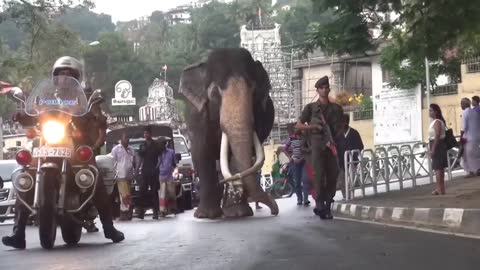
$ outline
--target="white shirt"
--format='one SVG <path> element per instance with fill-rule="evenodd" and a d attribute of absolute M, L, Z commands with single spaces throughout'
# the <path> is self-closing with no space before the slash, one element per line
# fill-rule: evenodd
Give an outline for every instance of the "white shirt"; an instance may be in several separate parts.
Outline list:
<path fill-rule="evenodd" d="M 116 164 L 117 176 L 117 178 L 121 179 L 124 178 L 131 179 L 133 171 L 133 164 L 135 156 L 135 151 L 132 146 L 128 146 L 126 150 L 120 143 L 119 145 L 117 145 L 113 148 L 111 153 Z"/>
<path fill-rule="evenodd" d="M 431 123 L 429 127 L 429 140 L 434 140 L 435 138 L 436 133 L 435 128 L 435 124 L 438 120 L 440 122 L 441 126 L 441 128 L 440 139 L 444 139 L 446 134 L 446 130 L 445 125 L 442 121 L 438 119 L 434 119 Z"/>

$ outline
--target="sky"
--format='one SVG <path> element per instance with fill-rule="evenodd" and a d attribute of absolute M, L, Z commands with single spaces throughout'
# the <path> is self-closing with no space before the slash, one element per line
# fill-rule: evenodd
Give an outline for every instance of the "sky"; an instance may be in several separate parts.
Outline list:
<path fill-rule="evenodd" d="M 144 16 L 149 16 L 153 11 L 157 10 L 166 11 L 177 6 L 190 3 L 192 0 L 95 0 L 96 8 L 92 11 L 99 13 L 103 13 L 111 15 L 114 23 L 118 21 L 127 21 L 135 19 Z"/>

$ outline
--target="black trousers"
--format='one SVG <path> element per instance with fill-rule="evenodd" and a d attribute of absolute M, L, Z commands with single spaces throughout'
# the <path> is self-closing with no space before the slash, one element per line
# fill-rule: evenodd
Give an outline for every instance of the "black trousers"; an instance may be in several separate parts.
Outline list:
<path fill-rule="evenodd" d="M 98 211 L 104 230 L 108 230 L 113 228 L 112 206 L 110 198 L 107 192 L 103 180 L 101 174 L 96 184 L 96 190 L 93 199 L 94 204 Z M 15 222 L 13 230 L 16 234 L 24 235 L 26 226 L 30 212 L 23 204 L 20 200 L 17 199 L 15 205 Z M 30 204 L 33 204 L 33 200 L 34 194 L 33 190 L 21 196 L 23 199 Z"/>
<path fill-rule="evenodd" d="M 142 178 L 140 182 L 140 194 L 142 203 L 141 207 L 148 208 L 152 207 L 153 211 L 159 212 L 159 200 L 158 191 L 160 187 L 158 175 L 153 169 L 149 170 L 142 171 Z"/>

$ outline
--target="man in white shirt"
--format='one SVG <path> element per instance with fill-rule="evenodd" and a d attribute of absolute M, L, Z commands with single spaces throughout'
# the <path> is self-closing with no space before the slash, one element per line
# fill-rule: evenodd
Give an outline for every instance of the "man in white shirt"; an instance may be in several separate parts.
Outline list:
<path fill-rule="evenodd" d="M 132 217 L 131 208 L 130 210 L 131 200 L 131 182 L 133 178 L 134 174 L 135 162 L 135 150 L 129 144 L 129 139 L 126 134 L 123 134 L 120 144 L 119 144 L 113 148 L 111 153 L 115 162 L 116 166 L 117 174 L 117 182 L 120 199 L 120 209 L 121 213 L 120 216 L 120 220 L 130 220 Z"/>

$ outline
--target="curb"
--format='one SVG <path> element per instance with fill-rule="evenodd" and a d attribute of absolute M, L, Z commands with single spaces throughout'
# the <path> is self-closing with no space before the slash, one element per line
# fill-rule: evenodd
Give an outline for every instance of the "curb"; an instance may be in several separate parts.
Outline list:
<path fill-rule="evenodd" d="M 344 203 L 333 203 L 333 212 L 340 216 L 360 220 L 365 220 L 388 224 L 407 225 L 421 227 L 425 227 L 455 233 L 467 234 L 480 236 L 480 209 L 443 208 L 413 208 L 391 207 L 378 207 Z"/>

